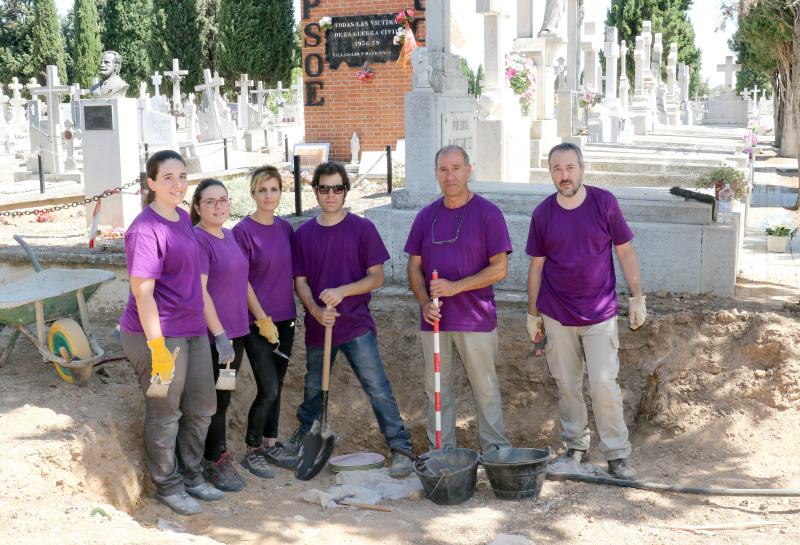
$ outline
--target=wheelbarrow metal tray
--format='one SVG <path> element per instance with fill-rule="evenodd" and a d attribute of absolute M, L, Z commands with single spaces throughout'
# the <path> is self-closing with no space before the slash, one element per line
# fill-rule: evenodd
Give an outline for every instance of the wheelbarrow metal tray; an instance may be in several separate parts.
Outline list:
<path fill-rule="evenodd" d="M 65 269 L 51 268 L 3 286 L 0 292 L 0 323 L 15 326 L 34 323 L 36 319 L 34 302 L 43 301 L 45 321 L 50 321 L 75 314 L 79 310 L 76 292 L 80 289 L 84 289 L 84 299 L 88 300 L 101 284 L 114 278 L 114 272 L 96 269 Z"/>

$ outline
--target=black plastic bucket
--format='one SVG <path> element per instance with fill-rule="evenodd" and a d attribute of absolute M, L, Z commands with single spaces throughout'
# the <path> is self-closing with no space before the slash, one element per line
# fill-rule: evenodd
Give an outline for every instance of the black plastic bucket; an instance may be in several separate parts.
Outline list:
<path fill-rule="evenodd" d="M 491 450 L 483 454 L 482 462 L 494 493 L 497 498 L 504 499 L 518 499 L 538 497 L 541 491 L 545 478 L 547 465 L 552 453 L 550 449 L 518 448 L 508 448 L 499 450 Z"/>
<path fill-rule="evenodd" d="M 473 495 L 476 487 L 477 477 L 477 468 L 480 456 L 476 450 L 462 448 L 443 450 L 433 450 L 417 458 L 414 464 L 414 471 L 422 483 L 427 498 L 439 505 L 454 505 L 469 500 Z"/>

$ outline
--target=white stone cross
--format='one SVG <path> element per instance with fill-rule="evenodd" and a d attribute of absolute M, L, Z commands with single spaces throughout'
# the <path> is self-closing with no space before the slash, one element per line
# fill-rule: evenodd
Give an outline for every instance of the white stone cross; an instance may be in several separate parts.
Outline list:
<path fill-rule="evenodd" d="M 184 112 L 181 101 L 180 85 L 180 81 L 189 73 L 188 70 L 181 70 L 179 67 L 179 60 L 176 58 L 172 58 L 172 71 L 165 71 L 163 74 L 172 80 L 172 95 L 173 115 L 177 116 Z"/>
<path fill-rule="evenodd" d="M 425 22 L 426 26 L 426 47 L 429 51 L 446 52 L 450 52 L 450 32 L 451 10 L 451 0 L 427 0 L 425 14 L 426 18 Z"/>
<path fill-rule="evenodd" d="M 36 77 L 31 77 L 25 87 L 29 90 L 33 88 L 41 87 Z"/>
<path fill-rule="evenodd" d="M 60 115 L 60 99 L 61 95 L 69 95 L 71 92 L 71 87 L 66 85 L 60 85 L 57 66 L 53 65 L 47 65 L 46 72 L 47 86 L 28 86 L 31 96 L 44 95 L 47 107 L 48 123 L 51 137 L 58 132 L 58 129 L 61 124 Z"/>
<path fill-rule="evenodd" d="M 753 100 L 757 105 L 759 93 L 762 91 L 756 85 L 750 92 L 753 96 Z"/>
<path fill-rule="evenodd" d="M 20 92 L 24 87 L 24 85 L 19 83 L 18 77 L 12 77 L 12 83 L 7 85 L 8 88 L 11 89 L 14 97 L 17 98 L 21 97 Z"/>
<path fill-rule="evenodd" d="M 605 36 L 604 55 L 606 59 L 606 74 L 604 78 L 606 86 L 605 91 L 605 98 L 613 102 L 617 100 L 617 74 L 618 58 L 620 54 L 620 49 L 618 43 L 618 29 L 615 27 L 607 27 Z"/>
<path fill-rule="evenodd" d="M 738 94 L 742 97 L 743 100 L 748 101 L 749 101 L 750 97 L 750 92 L 749 88 L 744 88 L 742 92 Z"/>
<path fill-rule="evenodd" d="M 254 91 L 250 91 L 250 94 L 254 95 L 258 114 L 258 118 L 259 122 L 262 122 L 264 118 L 264 108 L 265 96 L 269 95 L 271 91 L 270 89 L 265 89 L 264 86 L 263 81 L 259 80 L 256 84 L 256 88 Z"/>
<path fill-rule="evenodd" d="M 73 130 L 75 125 L 71 120 L 67 119 L 64 123 L 64 132 L 66 147 L 66 151 L 65 170 L 72 171 L 77 169 L 77 165 L 74 159 L 74 140 L 78 131 Z"/>
<path fill-rule="evenodd" d="M 733 56 L 726 56 L 726 60 L 725 64 L 717 64 L 717 71 L 725 73 L 725 87 L 729 90 L 733 88 L 733 74 L 741 71 L 742 65 L 734 63 Z"/>
<path fill-rule="evenodd" d="M 204 96 L 204 105 L 211 124 L 210 130 L 213 135 L 221 135 L 221 117 L 225 113 L 219 111 L 218 106 L 219 104 L 217 100 L 219 88 L 224 85 L 224 79 L 217 77 L 212 77 L 211 70 L 207 68 L 203 70 L 204 83 L 196 86 L 194 91 L 203 92 Z"/>
<path fill-rule="evenodd" d="M 157 72 L 159 71 L 155 71 L 151 77 L 151 81 L 154 87 L 154 97 L 160 97 L 160 86 L 162 82 L 162 76 Z"/>
<path fill-rule="evenodd" d="M 240 130 L 247 129 L 249 125 L 249 88 L 253 86 L 253 81 L 248 79 L 248 74 L 244 73 L 240 75 L 240 80 L 235 81 L 235 86 L 239 88 L 238 109 L 237 126 Z"/>

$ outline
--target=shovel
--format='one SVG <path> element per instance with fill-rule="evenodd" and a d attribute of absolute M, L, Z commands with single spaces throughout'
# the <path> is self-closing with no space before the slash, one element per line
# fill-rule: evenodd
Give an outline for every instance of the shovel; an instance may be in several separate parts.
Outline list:
<path fill-rule="evenodd" d="M 151 383 L 146 392 L 146 396 L 152 398 L 166 398 L 168 394 L 171 380 L 162 383 L 159 375 L 154 375 L 150 381 Z M 176 347 L 172 354 L 173 358 L 173 362 L 177 360 L 178 355 L 180 351 L 180 347 Z M 174 375 L 174 368 L 173 373 Z"/>
<path fill-rule="evenodd" d="M 231 361 L 228 361 L 226 365 L 225 369 L 220 369 L 218 378 L 216 384 L 216 390 L 235 390 L 235 385 L 236 369 L 230 369 Z"/>
<path fill-rule="evenodd" d="M 326 326 L 325 330 L 323 360 L 322 389 L 322 407 L 320 419 L 315 421 L 301 444 L 298 453 L 295 474 L 296 478 L 303 481 L 310 480 L 318 474 L 328 461 L 338 441 L 338 437 L 327 424 L 327 413 L 330 367 L 332 339 L 332 326 Z"/>

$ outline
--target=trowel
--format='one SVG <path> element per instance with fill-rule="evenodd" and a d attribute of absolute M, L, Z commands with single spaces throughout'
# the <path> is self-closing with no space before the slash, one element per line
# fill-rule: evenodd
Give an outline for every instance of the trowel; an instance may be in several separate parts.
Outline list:
<path fill-rule="evenodd" d="M 236 370 L 230 368 L 231 361 L 229 361 L 224 369 L 220 369 L 218 378 L 216 384 L 216 390 L 235 390 L 235 384 Z"/>

